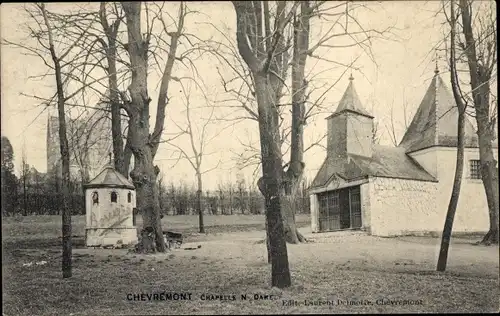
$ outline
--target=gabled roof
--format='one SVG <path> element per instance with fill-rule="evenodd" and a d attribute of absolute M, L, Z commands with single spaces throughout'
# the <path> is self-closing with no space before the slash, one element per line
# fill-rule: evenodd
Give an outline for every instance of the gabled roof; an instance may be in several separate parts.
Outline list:
<path fill-rule="evenodd" d="M 348 160 L 334 157 L 327 157 L 324 162 L 313 181 L 310 188 L 315 188 L 327 186 L 333 175 L 337 175 L 347 181 L 350 181 L 366 177 L 382 177 L 404 179 L 436 182 L 437 180 L 406 154 L 404 148 L 374 145 L 372 157 L 366 157 L 350 154 L 348 154 Z"/>
<path fill-rule="evenodd" d="M 88 183 L 83 186 L 86 188 L 120 188 L 135 189 L 134 185 L 126 178 L 121 174 L 114 169 L 111 165 L 107 165 L 95 178 Z"/>
<path fill-rule="evenodd" d="M 399 146 L 406 148 L 406 152 L 413 152 L 422 149 L 434 146 L 457 147 L 457 133 L 458 111 L 454 98 L 437 71 L 429 87 L 418 109 Z M 478 147 L 478 142 L 477 135 L 473 126 L 466 116 L 465 123 L 465 147 Z"/>
<path fill-rule="evenodd" d="M 332 117 L 344 112 L 353 112 L 373 119 L 373 116 L 369 114 L 367 110 L 365 110 L 354 87 L 352 74 L 349 79 L 350 81 L 346 90 L 344 93 L 342 98 L 335 112 L 327 118 Z"/>

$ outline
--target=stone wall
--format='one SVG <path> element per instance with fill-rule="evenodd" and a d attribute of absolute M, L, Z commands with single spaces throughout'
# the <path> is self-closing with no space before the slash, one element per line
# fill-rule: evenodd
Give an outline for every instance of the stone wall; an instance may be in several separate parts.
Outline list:
<path fill-rule="evenodd" d="M 487 232 L 489 228 L 489 217 L 486 196 L 482 180 L 478 179 L 471 179 L 470 174 L 470 160 L 479 160 L 479 153 L 478 149 L 466 148 L 464 156 L 464 165 L 463 176 L 457 210 L 454 220 L 453 232 Z M 441 213 L 446 214 L 447 209 L 452 190 L 454 175 L 456 164 L 456 148 L 440 148 L 437 156 L 439 187 L 437 201 L 437 208 Z M 444 226 L 444 221 L 445 215 L 443 215 L 443 219 L 439 222 Z"/>
<path fill-rule="evenodd" d="M 438 186 L 432 182 L 376 177 L 371 179 L 369 184 L 370 208 L 370 226 L 372 235 L 381 236 L 388 236 L 404 234 L 408 232 L 432 230 L 442 230 L 442 225 L 444 217 L 436 210 L 436 199 Z"/>
<path fill-rule="evenodd" d="M 114 244 L 118 243 L 129 244 L 135 243 L 137 240 L 136 230 L 133 224 L 133 208 L 136 207 L 136 191 L 122 188 L 90 188 L 85 191 L 86 217 L 86 242 L 87 246 L 94 246 L 102 244 Z M 111 196 L 112 192 L 116 193 L 117 198 L 116 202 L 111 202 Z M 130 203 L 128 198 L 130 192 Z M 98 193 L 95 197 L 93 193 Z"/>
<path fill-rule="evenodd" d="M 430 233 L 442 233 L 452 189 L 456 162 L 456 148 L 440 148 L 434 152 L 435 156 L 438 183 L 386 178 L 374 178 L 370 180 L 370 206 L 372 234 L 382 236 Z M 480 179 L 470 179 L 470 160 L 479 158 L 478 149 L 465 149 L 464 170 L 459 200 L 453 226 L 453 232 L 462 233 L 479 233 L 486 232 L 489 227 L 488 209 L 484 188 Z"/>
<path fill-rule="evenodd" d="M 371 211 L 370 213 L 371 208 L 370 197 L 370 185 L 372 185 L 368 182 L 361 185 L 360 188 L 361 209 L 362 219 L 362 230 L 367 231 L 365 232 L 371 233 Z"/>

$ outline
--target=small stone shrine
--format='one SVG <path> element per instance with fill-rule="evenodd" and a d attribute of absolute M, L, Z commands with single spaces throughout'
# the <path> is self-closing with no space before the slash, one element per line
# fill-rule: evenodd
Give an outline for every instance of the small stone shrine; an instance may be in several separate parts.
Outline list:
<path fill-rule="evenodd" d="M 136 227 L 133 222 L 133 211 L 136 205 L 136 195 L 135 188 L 129 180 L 114 169 L 111 165 L 107 165 L 95 178 L 88 183 L 84 185 L 85 195 L 86 219 L 86 247 L 107 247 L 112 246 L 116 247 L 136 244 L 138 240 Z"/>

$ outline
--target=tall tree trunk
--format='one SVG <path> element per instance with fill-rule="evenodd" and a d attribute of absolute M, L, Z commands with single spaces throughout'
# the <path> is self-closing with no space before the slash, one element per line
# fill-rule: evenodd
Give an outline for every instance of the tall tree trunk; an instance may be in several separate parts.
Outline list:
<path fill-rule="evenodd" d="M 65 102 L 64 87 L 60 60 L 56 55 L 51 26 L 43 2 L 40 6 L 47 29 L 49 43 L 49 47 L 51 58 L 54 64 L 54 69 L 56 81 L 59 128 L 59 133 L 60 149 L 62 164 L 62 181 L 61 185 L 63 202 L 62 219 L 62 268 L 63 278 L 68 278 L 72 276 L 72 265 L 71 216 L 71 209 L 69 205 L 69 201 L 70 171 L 69 167 L 70 163 L 70 157 L 65 116 Z"/>
<path fill-rule="evenodd" d="M 72 276 L 72 246 L 71 233 L 72 229 L 71 216 L 71 209 L 69 205 L 70 194 L 69 193 L 70 178 L 69 161 L 69 148 L 66 133 L 65 111 L 64 106 L 64 98 L 61 94 L 58 98 L 59 130 L 60 147 L 62 162 L 62 185 L 61 187 L 63 199 L 62 222 L 62 242 L 63 246 L 62 265 L 63 278 L 68 278 Z M 63 89 L 62 80 L 59 79 L 57 84 L 58 90 Z"/>
<path fill-rule="evenodd" d="M 464 160 L 465 114 L 465 106 L 458 91 L 458 78 L 456 68 L 455 45 L 455 26 L 456 22 L 455 19 L 454 0 L 452 0 L 450 12 L 451 20 L 451 31 L 450 40 L 451 44 L 450 49 L 450 64 L 451 70 L 450 72 L 453 94 L 458 107 L 458 120 L 457 143 L 457 149 L 456 166 L 452 191 L 449 203 L 443 231 L 441 244 L 437 266 L 437 271 L 445 271 L 447 263 L 448 252 L 451 236 L 454 218 L 456 211 L 460 194 L 461 184 L 463 174 Z"/>
<path fill-rule="evenodd" d="M 122 133 L 121 118 L 121 106 L 119 100 L 116 67 L 116 49 L 114 41 L 110 45 L 108 58 L 108 62 L 110 75 L 109 79 L 110 91 L 111 107 L 112 139 L 114 159 L 114 165 L 116 170 L 127 178 L 129 177 L 128 172 L 128 165 L 126 170 L 125 168 L 124 157 L 124 145 Z"/>
<path fill-rule="evenodd" d="M 268 264 L 272 263 L 271 262 L 272 255 L 271 250 L 270 239 L 268 227 L 268 217 L 266 213 L 265 220 L 266 240 L 267 259 Z"/>
<path fill-rule="evenodd" d="M 127 131 L 127 134 L 125 146 L 123 156 L 124 154 L 123 166 L 123 170 L 125 170 L 127 174 L 127 178 L 128 178 L 128 174 L 130 169 L 130 165 L 132 156 L 132 151 L 130 145 L 130 140 L 131 136 L 130 127 L 129 127 Z M 129 124 L 130 126 L 130 121 L 129 120 Z"/>
<path fill-rule="evenodd" d="M 197 192 L 197 205 L 199 220 L 199 232 L 201 233 L 205 233 L 203 220 L 203 216 L 202 197 L 202 178 L 201 174 L 198 170 L 196 173 L 197 179 L 197 187 L 198 185 Z"/>
<path fill-rule="evenodd" d="M 279 135 L 278 114 L 277 109 L 270 97 L 269 90 L 274 91 L 268 87 L 268 78 L 261 76 L 256 76 L 255 80 L 259 117 L 259 125 L 262 161 L 262 192 L 265 198 L 267 226 L 268 243 L 271 256 L 272 278 L 272 285 L 281 288 L 287 287 L 291 285 L 291 278 L 289 269 L 288 258 L 281 207 L 281 202 L 280 185 L 282 182 L 282 162 L 281 151 L 279 147 L 280 142 Z"/>
<path fill-rule="evenodd" d="M 128 90 L 131 97 L 128 111 L 130 115 L 129 124 L 130 148 L 134 156 L 134 168 L 130 174 L 137 193 L 137 207 L 142 216 L 144 227 L 150 227 L 154 230 L 156 247 L 158 251 L 162 252 L 166 251 L 166 247 L 162 232 L 158 194 L 158 189 L 156 182 L 159 169 L 153 165 L 153 146 L 150 142 L 149 135 L 149 106 L 151 100 L 148 95 L 147 86 L 147 65 L 148 43 L 143 39 L 141 31 L 141 2 L 123 2 L 122 5 L 126 15 L 128 38 L 127 48 L 129 53 L 132 72 L 132 79 Z"/>
<path fill-rule="evenodd" d="M 483 128 L 479 128 L 480 125 L 484 127 L 485 123 L 479 123 L 479 121 L 484 119 L 481 118 L 480 110 L 476 108 L 476 119 L 478 122 L 478 130 L 479 146 L 481 169 L 482 180 L 486 195 L 489 212 L 490 225 L 489 230 L 480 243 L 488 245 L 491 244 L 499 244 L 499 198 L 498 175 L 498 167 L 496 166 L 497 162 L 495 159 L 493 154 L 491 137 L 486 136 L 492 132 L 490 131 L 484 131 Z"/>
<path fill-rule="evenodd" d="M 498 171 L 497 163 L 493 154 L 492 144 L 494 131 L 492 129 L 489 115 L 490 105 L 490 88 L 491 70 L 484 62 L 485 56 L 480 64 L 476 50 L 476 42 L 472 27 L 472 13 L 468 1 L 460 0 L 459 5 L 462 21 L 463 33 L 465 38 L 466 46 L 465 52 L 468 64 L 477 125 L 478 129 L 477 133 L 478 135 L 481 170 L 482 179 L 486 194 L 490 220 L 490 229 L 481 242 L 485 244 L 499 244 L 499 204 Z"/>
<path fill-rule="evenodd" d="M 280 135 L 279 128 L 279 115 L 277 106 L 284 83 L 278 77 L 283 78 L 288 60 L 283 63 L 283 56 L 286 52 L 283 36 L 285 28 L 297 7 L 297 3 L 294 4 L 289 13 L 285 15 L 286 3 L 277 1 L 275 24 L 275 31 L 271 34 L 270 28 L 270 13 L 267 4 L 260 1 L 247 2 L 243 1 L 233 1 L 237 19 L 237 44 L 239 53 L 251 71 L 255 86 L 255 93 L 258 109 L 258 118 L 260 137 L 262 172 L 263 176 L 259 181 L 259 189 L 264 196 L 266 208 L 266 227 L 269 244 L 268 251 L 271 255 L 272 286 L 283 288 L 291 285 L 291 279 L 288 261 L 287 247 L 284 232 L 283 217 L 281 211 L 281 197 L 283 185 L 283 172 Z"/>
<path fill-rule="evenodd" d="M 287 242 L 295 244 L 306 240 L 296 227 L 295 216 L 298 204 L 297 200 L 300 190 L 304 167 L 303 156 L 304 150 L 303 133 L 305 121 L 305 103 L 307 83 L 305 79 L 305 67 L 307 55 L 306 53 L 309 47 L 309 37 L 310 23 L 309 21 L 311 14 L 309 6 L 309 1 L 302 1 L 300 14 L 294 25 L 294 37 L 292 61 L 292 118 L 291 141 L 290 162 L 289 167 L 285 175 L 286 186 L 285 187 L 285 198 L 286 204 L 282 209 L 285 222 L 285 230 Z"/>
<path fill-rule="evenodd" d="M 109 97 L 111 105 L 111 125 L 114 162 L 115 169 L 123 175 L 128 178 L 128 168 L 125 170 L 124 157 L 124 149 L 123 138 L 121 128 L 121 111 L 120 98 L 118 88 L 117 68 L 116 65 L 117 49 L 116 45 L 117 35 L 120 23 L 119 19 L 115 20 L 110 26 L 108 22 L 105 3 L 103 2 L 100 6 L 99 16 L 102 27 L 107 38 L 108 42 L 103 44 L 108 65 L 108 76 Z"/>
<path fill-rule="evenodd" d="M 465 117 L 465 113 L 459 113 L 458 132 L 458 138 L 457 153 L 455 175 L 451 195 L 444 226 L 437 267 L 437 271 L 445 271 L 447 263 L 448 252 L 451 236 L 454 218 L 456 211 L 460 194 L 462 175 L 463 177 L 464 155 L 464 140 L 465 132 L 464 127 Z"/>

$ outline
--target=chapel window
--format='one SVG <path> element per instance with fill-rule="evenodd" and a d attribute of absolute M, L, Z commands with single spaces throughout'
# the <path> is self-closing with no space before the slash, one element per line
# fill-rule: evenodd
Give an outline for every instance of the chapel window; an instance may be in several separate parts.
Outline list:
<path fill-rule="evenodd" d="M 99 202 L 99 197 L 98 192 L 94 191 L 92 194 L 92 202 L 93 204 L 97 204 L 98 206 Z"/>
<path fill-rule="evenodd" d="M 112 203 L 116 203 L 117 201 L 117 193 L 113 191 L 112 193 L 111 191 L 111 201 Z"/>

